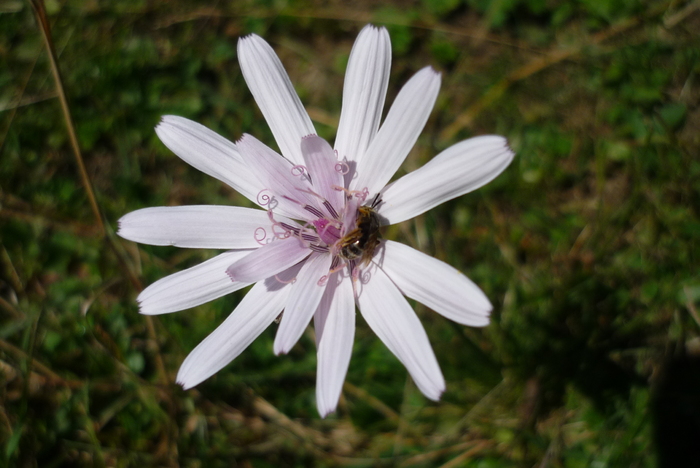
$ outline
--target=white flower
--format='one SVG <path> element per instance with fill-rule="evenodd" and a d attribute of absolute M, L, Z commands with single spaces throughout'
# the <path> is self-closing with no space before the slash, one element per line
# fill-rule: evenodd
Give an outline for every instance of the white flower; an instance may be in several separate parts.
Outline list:
<path fill-rule="evenodd" d="M 514 156 L 501 136 L 483 136 L 463 141 L 442 152 L 423 167 L 387 185 L 423 130 L 438 93 L 441 76 L 428 66 L 416 73 L 400 91 L 380 128 L 380 121 L 390 70 L 390 41 L 386 29 L 366 26 L 352 48 L 345 79 L 342 110 L 334 149 L 318 136 L 278 57 L 262 38 L 252 35 L 239 40 L 238 53 L 245 80 L 270 126 L 283 157 L 248 134 L 234 144 L 201 125 L 181 117 L 165 116 L 155 131 L 166 146 L 192 166 L 226 183 L 264 209 L 223 206 L 149 207 L 126 215 L 119 221 L 119 235 L 136 242 L 183 247 L 229 249 L 224 253 L 197 266 L 161 279 L 144 290 L 138 297 L 141 313 L 151 315 L 169 313 L 197 306 L 254 283 L 250 291 L 226 320 L 185 358 L 176 380 L 186 389 L 197 385 L 231 362 L 284 311 L 274 344 L 275 354 L 286 353 L 295 345 L 313 316 L 318 349 L 317 400 L 319 413 L 324 417 L 336 408 L 350 360 L 355 330 L 355 305 L 369 325 L 406 368 L 421 391 L 431 400 L 438 400 L 446 385 L 425 331 L 404 295 L 463 325 L 487 326 L 491 305 L 481 290 L 454 268 L 402 244 L 378 239 L 378 224 L 393 224 L 412 218 L 441 203 L 471 191 L 491 181 L 506 168 Z"/>

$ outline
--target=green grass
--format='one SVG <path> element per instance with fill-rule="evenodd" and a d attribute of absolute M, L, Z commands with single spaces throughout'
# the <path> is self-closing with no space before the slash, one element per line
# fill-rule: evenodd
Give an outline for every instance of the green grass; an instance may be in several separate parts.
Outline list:
<path fill-rule="evenodd" d="M 665 361 L 697 340 L 700 329 L 692 315 L 700 304 L 700 136 L 700 13 L 685 1 L 419 0 L 409 4 L 302 0 L 221 2 L 175 2 L 47 0 L 46 7 L 77 138 L 108 234 L 101 235 L 75 160 L 40 30 L 28 2 L 9 0 L 0 11 L 0 145 L 0 435 L 3 464 L 18 467 L 92 466 L 274 467 L 278 466 L 555 467 L 654 467 L 651 406 Z M 491 184 L 385 232 L 386 237 L 408 243 L 457 267 L 482 287 L 495 306 L 492 324 L 483 330 L 461 327 L 416 304 L 448 383 L 441 403 L 427 402 L 409 379 L 405 370 L 360 318 L 346 388 L 337 413 L 321 421 L 315 409 L 315 345 L 308 335 L 285 357 L 272 355 L 275 324 L 233 363 L 194 390 L 184 392 L 173 380 L 182 359 L 239 303 L 244 291 L 186 312 L 152 318 L 139 315 L 135 299 L 141 286 L 210 257 L 216 252 L 135 245 L 113 235 L 118 217 L 141 207 L 186 204 L 247 204 L 243 197 L 184 163 L 159 142 L 153 129 L 162 114 L 176 114 L 198 121 L 234 141 L 247 132 L 274 146 L 274 139 L 245 85 L 236 57 L 236 38 L 255 31 L 269 41 L 282 59 L 321 136 L 332 140 L 340 109 L 343 74 L 355 35 L 366 22 L 387 26 L 392 37 L 393 59 L 388 103 L 412 73 L 429 64 L 444 73 L 436 109 L 400 173 L 419 167 L 444 148 L 471 135 L 506 135 L 517 155 L 511 166 Z"/>

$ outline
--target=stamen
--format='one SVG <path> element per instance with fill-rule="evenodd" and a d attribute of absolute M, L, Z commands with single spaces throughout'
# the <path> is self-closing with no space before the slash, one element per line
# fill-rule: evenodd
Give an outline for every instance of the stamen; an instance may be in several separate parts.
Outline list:
<path fill-rule="evenodd" d="M 348 261 L 348 267 L 351 272 L 351 277 L 354 282 L 359 280 L 360 284 L 366 284 L 370 281 L 372 274 L 370 271 L 370 268 L 361 269 L 359 265 L 354 260 Z"/>
<path fill-rule="evenodd" d="M 350 190 L 340 186 L 334 185 L 332 185 L 331 188 L 337 191 L 341 191 L 345 192 L 346 196 L 351 197 L 355 196 L 359 198 L 358 194 L 362 194 L 364 192 L 359 192 L 354 190 Z"/>
<path fill-rule="evenodd" d="M 300 206 L 303 206 L 302 203 L 297 200 L 294 199 L 286 195 L 282 195 L 282 199 L 283 198 Z"/>
<path fill-rule="evenodd" d="M 339 257 L 335 256 L 334 256 L 332 260 L 331 266 L 330 269 L 332 271 L 336 269 L 341 262 L 341 260 Z"/>
<path fill-rule="evenodd" d="M 331 204 L 331 203 L 326 200 L 324 200 L 323 204 L 331 215 L 332 217 L 337 219 L 339 217 L 338 214 L 334 208 Z"/>
<path fill-rule="evenodd" d="M 340 161 L 342 162 L 338 162 L 335 166 L 335 170 L 340 173 L 340 174 L 345 175 L 350 171 L 350 168 L 346 161 Z M 336 154 L 337 156 L 337 151 Z"/>
<path fill-rule="evenodd" d="M 310 182 L 311 182 L 311 178 L 307 168 L 303 165 L 296 165 L 291 167 L 291 172 L 293 176 L 298 176 L 303 180 Z"/>
<path fill-rule="evenodd" d="M 264 192 L 273 193 L 268 189 L 263 189 L 258 193 L 256 198 L 257 202 L 260 206 L 267 206 L 269 210 L 274 210 L 278 206 L 278 202 L 274 196 L 274 194 L 270 195 Z"/>
<path fill-rule="evenodd" d="M 277 223 L 272 225 L 272 232 L 275 238 L 280 239 L 280 240 L 289 238 L 292 234 L 292 231 L 285 229 L 281 226 L 281 223 Z M 282 231 L 276 230 L 277 227 L 277 229 L 281 228 L 283 229 Z"/>
<path fill-rule="evenodd" d="M 360 200 L 360 203 L 364 203 L 369 195 L 369 191 L 367 187 L 363 188 L 361 191 L 355 190 L 350 190 L 340 186 L 334 185 L 331 188 L 338 191 L 343 191 L 347 197 L 354 197 Z"/>
<path fill-rule="evenodd" d="M 348 263 L 350 263 L 349 267 L 352 272 L 351 276 L 353 280 L 357 280 L 359 278 L 361 271 L 356 265 L 356 261 L 351 261 Z"/>
<path fill-rule="evenodd" d="M 339 218 L 337 212 L 327 199 L 326 201 L 324 197 L 310 189 L 299 189 L 299 191 L 309 194 L 316 197 L 321 200 L 323 205 L 328 211 L 331 216 L 335 218 Z M 323 216 L 314 214 L 320 218 Z M 307 206 L 303 207 L 308 210 Z"/>
<path fill-rule="evenodd" d="M 316 252 L 324 253 L 328 253 L 329 252 L 329 248 L 326 246 L 319 245 L 315 244 L 310 244 L 309 247 L 312 250 Z"/>
<path fill-rule="evenodd" d="M 273 214 L 272 210 L 268 210 L 268 217 L 271 223 L 271 228 L 273 236 L 278 239 L 284 239 L 289 238 L 292 234 L 293 226 L 290 226 L 285 223 L 281 223 L 276 221 Z M 282 231 L 278 230 L 282 228 Z M 261 240 L 264 240 L 264 236 Z M 271 239 L 269 242 L 273 241 Z M 257 236 L 257 229 L 256 233 Z M 263 228 L 258 228 L 259 229 Z"/>
<path fill-rule="evenodd" d="M 354 195 L 363 203 L 367 198 L 369 195 L 369 191 L 367 187 L 365 187 L 360 191 L 355 191 Z"/>
<path fill-rule="evenodd" d="M 281 227 L 288 231 L 292 232 L 296 235 L 298 235 L 300 231 L 299 228 L 297 228 L 293 226 L 283 222 L 279 223 L 278 223 Z"/>
<path fill-rule="evenodd" d="M 259 227 L 255 230 L 254 234 L 254 238 L 257 243 L 261 245 L 264 245 L 268 242 L 263 242 L 267 237 L 267 232 L 263 227 Z"/>
<path fill-rule="evenodd" d="M 304 233 L 302 233 L 301 236 L 302 239 L 311 242 L 315 242 L 320 241 L 319 237 L 315 235 Z"/>
<path fill-rule="evenodd" d="M 321 240 L 318 236 L 316 231 L 311 224 L 307 222 L 301 228 L 297 228 L 289 225 L 285 223 L 277 223 L 277 227 L 278 226 L 285 229 L 285 238 L 292 236 L 296 237 L 300 241 L 302 242 L 305 247 L 310 248 L 310 242 L 317 242 Z"/>
<path fill-rule="evenodd" d="M 298 191 L 309 194 L 318 198 L 325 201 L 325 200 L 323 197 L 312 190 L 310 189 L 297 189 Z"/>
<path fill-rule="evenodd" d="M 281 279 L 278 275 L 274 275 L 274 278 L 279 282 L 283 284 L 292 284 L 296 282 L 296 277 L 294 277 L 291 279 L 287 281 Z"/>
<path fill-rule="evenodd" d="M 323 218 L 324 216 L 322 212 L 316 208 L 310 205 L 304 205 L 303 208 L 307 211 L 311 213 L 318 218 Z"/>

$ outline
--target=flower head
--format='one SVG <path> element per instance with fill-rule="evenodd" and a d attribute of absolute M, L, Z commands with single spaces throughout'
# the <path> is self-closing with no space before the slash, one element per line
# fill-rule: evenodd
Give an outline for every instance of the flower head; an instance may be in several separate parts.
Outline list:
<path fill-rule="evenodd" d="M 318 348 L 317 405 L 322 417 L 335 410 L 350 360 L 355 329 L 356 305 L 369 325 L 408 370 L 421 392 L 436 401 L 445 389 L 444 379 L 423 327 L 404 295 L 463 325 L 487 326 L 491 305 L 481 290 L 454 268 L 405 245 L 379 238 L 379 226 L 405 221 L 441 203 L 482 186 L 501 173 L 514 156 L 501 136 L 482 136 L 463 141 L 443 151 L 423 167 L 387 185 L 423 130 L 438 93 L 441 76 L 429 67 L 419 70 L 400 91 L 381 126 L 380 122 L 390 67 L 390 41 L 386 29 L 366 26 L 352 48 L 345 80 L 342 111 L 334 148 L 318 136 L 272 47 L 255 34 L 239 40 L 238 53 L 244 76 L 281 150 L 282 156 L 248 134 L 234 144 L 193 121 L 166 115 L 155 130 L 166 146 L 191 165 L 225 182 L 263 209 L 226 206 L 190 206 L 146 208 L 126 215 L 119 221 L 119 234 L 126 239 L 153 245 L 226 249 L 224 253 L 196 266 L 161 279 L 144 290 L 138 298 L 142 314 L 162 314 L 190 308 L 254 284 L 230 316 L 185 358 L 176 380 L 186 388 L 193 387 L 217 372 L 240 353 L 283 312 L 274 344 L 275 354 L 286 353 L 294 346 L 313 317 Z"/>

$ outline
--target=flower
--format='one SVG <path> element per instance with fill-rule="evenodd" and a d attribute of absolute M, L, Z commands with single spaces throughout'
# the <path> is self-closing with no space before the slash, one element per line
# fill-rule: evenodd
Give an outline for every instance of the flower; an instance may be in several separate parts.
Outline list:
<path fill-rule="evenodd" d="M 424 396 L 437 401 L 446 385 L 424 328 L 404 296 L 410 297 L 457 323 L 474 326 L 487 326 L 492 306 L 482 291 L 453 267 L 402 244 L 379 238 L 378 226 L 405 221 L 437 205 L 488 183 L 506 168 L 514 156 L 502 136 L 482 136 L 463 141 L 440 153 L 424 166 L 387 185 L 421 133 L 438 94 L 441 75 L 428 66 L 415 74 L 399 93 L 380 127 L 380 119 L 387 88 L 390 64 L 390 40 L 386 29 L 367 26 L 362 30 L 351 51 L 344 85 L 342 109 L 334 148 L 318 136 L 278 57 L 263 39 L 253 34 L 239 40 L 238 55 L 244 78 L 273 133 L 282 156 L 248 134 L 234 144 L 201 125 L 181 117 L 165 116 L 155 130 L 165 145 L 189 164 L 231 186 L 263 209 L 222 206 L 147 207 L 120 218 L 118 235 L 144 244 L 229 250 L 207 261 L 153 283 L 138 296 L 141 313 L 151 315 L 174 312 L 199 305 L 250 285 L 255 284 L 227 319 L 187 356 L 176 379 L 186 389 L 197 385 L 231 362 L 282 313 L 274 344 L 275 354 L 286 353 L 294 346 L 313 317 L 318 350 L 317 405 L 322 418 L 336 408 L 350 360 L 355 330 L 356 305 L 369 325 L 406 368 Z"/>

